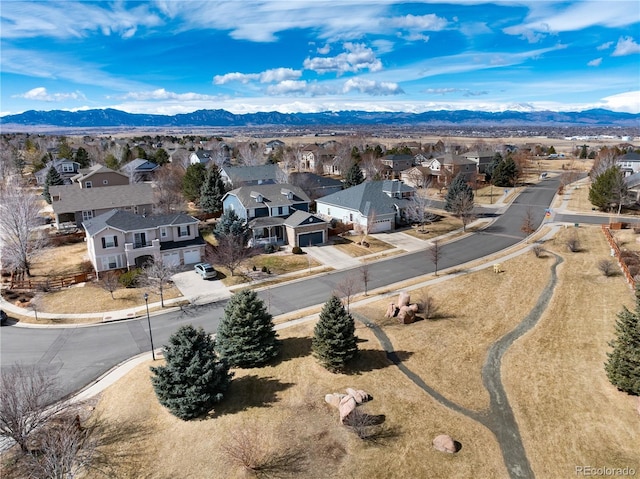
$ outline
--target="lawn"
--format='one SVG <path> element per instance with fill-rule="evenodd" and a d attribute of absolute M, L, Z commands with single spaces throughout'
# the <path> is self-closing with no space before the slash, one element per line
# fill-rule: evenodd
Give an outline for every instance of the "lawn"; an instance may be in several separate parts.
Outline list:
<path fill-rule="evenodd" d="M 426 224 L 421 227 L 417 225 L 407 228 L 399 230 L 419 239 L 429 240 L 435 237 L 443 235 L 462 228 L 462 224 L 461 220 L 453 216 L 446 214 L 444 216 L 440 210 L 437 214 L 439 219 L 434 222 Z"/>
<path fill-rule="evenodd" d="M 364 241 L 370 245 L 367 247 L 357 243 L 363 239 L 359 234 L 355 236 L 347 237 L 335 237 L 333 240 L 334 245 L 341 251 L 353 257 L 359 257 L 382 252 L 393 248 L 393 246 L 385 242 L 368 235 Z"/>
<path fill-rule="evenodd" d="M 150 386 L 148 364 L 142 366 L 105 391 L 96 411 L 102 418 L 135 431 L 109 447 L 118 477 L 247 477 L 240 467 L 229 459 L 229 447 L 237 449 L 240 437 L 248 448 L 276 456 L 284 451 L 300 453 L 297 476 L 312 477 L 402 478 L 407 477 L 508 477 L 495 438 L 485 427 L 437 403 L 390 363 L 370 329 L 357 322 L 360 354 L 348 374 L 331 374 L 317 365 L 310 353 L 311 322 L 279 331 L 283 344 L 283 357 L 276 364 L 260 369 L 238 370 L 225 399 L 205 421 L 180 422 L 159 406 Z M 623 304 L 631 305 L 634 297 L 621 276 L 605 278 L 595 268 L 596 261 L 609 252 L 599 227 L 577 229 L 582 246 L 581 253 L 568 253 L 564 236 L 573 232 L 561 230 L 559 238 L 544 245 L 565 259 L 558 269 L 559 281 L 547 311 L 535 328 L 512 345 L 503 362 L 503 379 L 534 473 L 542 479 L 574 476 L 576 465 L 640 468 L 637 452 L 638 423 L 633 401 L 609 384 L 602 368 L 616 314 Z M 410 292 L 414 301 L 428 293 L 440 308 L 437 318 L 404 325 L 383 317 L 389 299 L 352 307 L 382 327 L 405 366 L 441 394 L 460 405 L 479 411 L 489 404 L 479 375 L 488 346 L 525 318 L 550 278 L 551 255 L 541 258 L 527 253 L 502 263 L 503 273 L 497 274 L 490 268 Z M 366 389 L 375 399 L 363 407 L 369 414 L 384 414 L 387 437 L 378 444 L 365 443 L 338 423 L 336 411 L 322 403 L 325 393 L 340 392 L 349 386 Z M 457 455 L 438 454 L 431 446 L 431 439 L 445 432 L 463 444 Z"/>

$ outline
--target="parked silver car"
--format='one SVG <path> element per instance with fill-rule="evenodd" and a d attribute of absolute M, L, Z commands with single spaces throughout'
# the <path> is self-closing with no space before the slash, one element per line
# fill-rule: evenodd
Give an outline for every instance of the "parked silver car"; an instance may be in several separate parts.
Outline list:
<path fill-rule="evenodd" d="M 217 272 L 210 264 L 206 263 L 197 263 L 194 268 L 196 272 L 204 279 L 211 279 L 217 277 Z"/>

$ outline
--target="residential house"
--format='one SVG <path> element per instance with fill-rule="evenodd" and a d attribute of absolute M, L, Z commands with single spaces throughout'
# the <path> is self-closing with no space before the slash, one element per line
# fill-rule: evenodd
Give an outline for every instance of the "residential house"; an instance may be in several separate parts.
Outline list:
<path fill-rule="evenodd" d="M 437 181 L 439 169 L 437 170 L 433 170 L 426 166 L 419 165 L 400 172 L 400 180 L 407 185 L 416 188 L 425 188 L 433 182 Z"/>
<path fill-rule="evenodd" d="M 63 159 L 57 159 L 47 163 L 45 167 L 34 174 L 38 185 L 44 185 L 50 168 L 55 168 L 58 172 L 66 184 L 71 184 L 71 178 L 79 172 L 80 167 L 79 163 L 71 160 L 62 158 Z"/>
<path fill-rule="evenodd" d="M 73 183 L 81 188 L 94 188 L 115 186 L 122 185 L 128 185 L 130 181 L 128 176 L 126 174 L 115 171 L 97 163 L 89 168 L 79 169 L 78 174 L 71 178 Z"/>
<path fill-rule="evenodd" d="M 289 175 L 289 183 L 299 187 L 307 194 L 312 201 L 316 199 L 343 190 L 343 181 L 309 172 L 294 172 Z"/>
<path fill-rule="evenodd" d="M 476 169 L 477 173 L 481 174 L 485 173 L 487 168 L 492 162 L 495 155 L 495 152 L 488 150 L 484 151 L 470 151 L 462 155 L 468 160 L 473 161 L 476 165 Z"/>
<path fill-rule="evenodd" d="M 322 163 L 322 168 L 323 174 L 327 175 L 336 176 L 344 176 L 344 175 L 351 164 L 346 162 L 341 156 L 333 156 L 332 158 L 328 159 Z"/>
<path fill-rule="evenodd" d="M 161 167 L 153 162 L 139 158 L 133 160 L 122 167 L 121 171 L 130 177 L 132 182 L 136 183 L 140 182 L 151 181 L 155 172 Z"/>
<path fill-rule="evenodd" d="M 266 165 L 248 166 L 223 166 L 220 171 L 221 178 L 229 188 L 238 188 L 242 186 L 268 184 L 272 184 L 277 182 L 279 171 L 279 167 L 274 164 L 264 164 Z"/>
<path fill-rule="evenodd" d="M 626 200 L 628 201 L 624 204 L 634 203 L 640 203 L 640 172 L 625 177 L 624 180 L 628 193 Z"/>
<path fill-rule="evenodd" d="M 632 151 L 620 156 L 616 160 L 616 165 L 620 167 L 625 176 L 629 176 L 640 172 L 640 154 Z"/>
<path fill-rule="evenodd" d="M 477 173 L 477 163 L 460 155 L 449 153 L 445 153 L 444 155 L 436 157 L 441 166 L 440 173 L 438 177 L 441 184 L 448 185 L 457 175 L 462 174 L 468 182 L 473 179 Z"/>
<path fill-rule="evenodd" d="M 152 185 L 148 183 L 120 185 L 105 188 L 79 188 L 74 185 L 51 186 L 50 191 L 56 227 L 60 228 L 61 224 L 72 226 L 80 226 L 83 221 L 87 221 L 115 208 L 129 211 L 135 214 L 153 214 L 153 192 Z"/>
<path fill-rule="evenodd" d="M 393 231 L 398 223 L 403 219 L 405 210 L 409 204 L 411 198 L 415 193 L 414 189 L 398 180 L 383 180 L 366 182 L 316 200 L 317 214 L 322 217 L 334 219 L 347 223 L 352 223 L 356 228 L 360 228 L 371 233 Z"/>
<path fill-rule="evenodd" d="M 384 166 L 379 173 L 382 178 L 389 179 L 399 179 L 401 172 L 410 168 L 414 165 L 414 159 L 412 155 L 392 154 L 381 157 L 379 161 Z"/>
<path fill-rule="evenodd" d="M 269 155 L 274 152 L 280 149 L 284 149 L 285 145 L 286 144 L 282 141 L 277 139 L 275 139 L 266 143 L 264 153 L 265 155 Z"/>
<path fill-rule="evenodd" d="M 301 160 L 300 169 L 308 171 L 315 171 L 317 165 L 319 164 L 320 150 L 319 146 L 315 145 L 308 145 L 303 148 L 301 152 Z"/>
<path fill-rule="evenodd" d="M 290 184 L 263 184 L 261 185 L 244 186 L 226 193 L 223 199 L 223 209 L 226 211 L 230 209 L 235 211 L 238 216 L 246 220 L 252 233 L 251 244 L 266 244 L 270 243 L 281 244 L 288 243 L 293 246 L 305 246 L 319 244 L 327 241 L 328 233 L 328 224 L 320 218 L 309 213 L 310 198 L 298 187 Z"/>
<path fill-rule="evenodd" d="M 199 235 L 197 218 L 184 214 L 173 214 L 145 216 L 118 209 L 114 209 L 81 223 L 86 234 L 87 249 L 90 260 L 97 273 L 115 269 L 140 267 L 150 260 L 157 261 L 174 266 L 198 263 L 204 258 L 205 240 Z"/>

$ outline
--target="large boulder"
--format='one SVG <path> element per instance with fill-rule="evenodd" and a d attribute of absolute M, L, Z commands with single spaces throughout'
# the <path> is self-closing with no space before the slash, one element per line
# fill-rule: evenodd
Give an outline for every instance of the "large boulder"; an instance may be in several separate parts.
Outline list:
<path fill-rule="evenodd" d="M 448 435 L 439 435 L 434 439 L 432 443 L 434 448 L 439 451 L 447 453 L 456 453 L 458 450 L 457 446 L 454 440 Z"/>
<path fill-rule="evenodd" d="M 337 393 L 332 393 L 334 394 L 329 394 L 325 395 L 325 402 L 337 408 L 339 407 L 340 403 L 340 402 L 344 396 L 346 395 Z"/>
<path fill-rule="evenodd" d="M 354 397 L 347 395 L 341 399 L 339 406 L 340 421 L 344 424 L 347 420 L 349 416 L 357 407 L 357 403 Z"/>
<path fill-rule="evenodd" d="M 357 404 L 361 404 L 369 401 L 373 399 L 371 395 L 362 390 L 355 390 L 351 388 L 346 388 L 346 392 L 348 396 L 353 396 L 356 401 Z"/>

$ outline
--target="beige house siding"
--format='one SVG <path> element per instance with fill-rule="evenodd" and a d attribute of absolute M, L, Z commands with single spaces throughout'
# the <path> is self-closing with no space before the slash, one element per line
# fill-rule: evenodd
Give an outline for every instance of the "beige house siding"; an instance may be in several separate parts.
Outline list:
<path fill-rule="evenodd" d="M 80 179 L 80 188 L 87 188 L 87 182 L 91 183 L 91 188 L 111 186 L 125 185 L 129 184 L 129 178 L 117 172 L 106 172 L 102 173 L 97 173 Z"/>
<path fill-rule="evenodd" d="M 300 226 L 293 228 L 288 226 L 285 228 L 286 232 L 287 240 L 288 244 L 295 246 L 306 246 L 298 244 L 298 235 L 308 233 L 318 232 L 322 231 L 323 233 L 324 242 L 326 242 L 328 238 L 328 223 L 315 223 L 317 224 L 312 224 Z"/>

